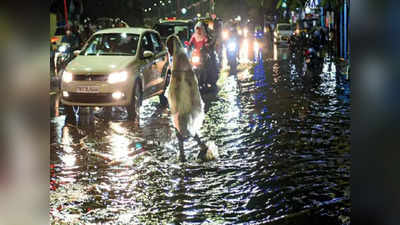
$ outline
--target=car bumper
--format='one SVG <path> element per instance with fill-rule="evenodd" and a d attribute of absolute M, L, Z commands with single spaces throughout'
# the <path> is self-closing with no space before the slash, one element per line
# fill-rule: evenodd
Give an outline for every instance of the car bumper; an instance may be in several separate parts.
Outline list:
<path fill-rule="evenodd" d="M 122 83 L 118 84 L 111 84 L 103 82 L 75 82 L 73 81 L 67 84 L 62 83 L 61 88 L 61 100 L 62 104 L 66 105 L 81 106 L 121 106 L 128 105 L 130 101 L 130 97 L 129 94 L 132 93 L 129 88 L 126 84 L 127 82 Z M 112 96 L 116 92 L 120 92 L 124 95 L 119 99 L 117 99 Z M 81 89 L 91 89 L 84 91 Z"/>

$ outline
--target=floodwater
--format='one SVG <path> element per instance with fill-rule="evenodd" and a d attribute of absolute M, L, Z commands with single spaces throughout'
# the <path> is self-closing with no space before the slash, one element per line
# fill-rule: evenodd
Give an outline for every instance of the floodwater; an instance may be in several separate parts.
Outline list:
<path fill-rule="evenodd" d="M 296 59 L 287 49 L 277 48 L 277 60 L 270 59 L 255 66 L 242 66 L 237 75 L 228 75 L 226 70 L 221 72 L 220 90 L 203 96 L 206 106 L 206 116 L 201 132 L 201 137 L 214 151 L 215 160 L 203 162 L 197 158 L 200 149 L 196 141 L 189 139 L 184 143 L 186 162 L 179 161 L 178 141 L 172 126 L 168 109 L 159 106 L 158 98 L 149 99 L 143 102 L 139 126 L 126 121 L 126 112 L 116 107 L 111 123 L 102 119 L 101 110 L 93 112 L 81 108 L 78 122 L 66 123 L 62 105 L 58 104 L 58 94 L 52 95 L 50 190 L 50 218 L 53 224 L 284 224 L 309 225 L 350 224 L 350 119 L 351 103 L 349 83 L 336 69 L 335 64 L 326 56 L 319 71 L 310 72 L 304 66 L 303 60 Z"/>

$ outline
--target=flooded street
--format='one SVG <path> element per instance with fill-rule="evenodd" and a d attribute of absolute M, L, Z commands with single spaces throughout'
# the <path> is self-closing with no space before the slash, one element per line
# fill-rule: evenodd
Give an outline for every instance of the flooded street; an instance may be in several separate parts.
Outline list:
<path fill-rule="evenodd" d="M 255 65 L 240 65 L 238 75 L 230 75 L 227 68 L 222 69 L 218 83 L 219 91 L 204 94 L 203 99 L 206 105 L 206 115 L 200 137 L 214 147 L 216 160 L 203 162 L 198 159 L 200 148 L 194 138 L 184 142 L 186 162 L 180 162 L 178 142 L 170 117 L 169 109 L 160 105 L 157 97 L 146 100 L 142 104 L 140 121 L 138 126 L 126 120 L 127 114 L 122 108 L 114 108 L 112 121 L 104 121 L 101 110 L 88 110 L 81 107 L 77 122 L 67 123 L 57 92 L 52 94 L 50 182 L 50 218 L 53 224 L 286 224 L 309 225 L 350 224 L 350 129 L 351 95 L 349 81 L 338 72 L 332 59 L 327 55 L 319 68 L 312 72 L 305 67 L 304 60 L 291 54 L 288 48 L 275 48 L 273 57 Z"/>

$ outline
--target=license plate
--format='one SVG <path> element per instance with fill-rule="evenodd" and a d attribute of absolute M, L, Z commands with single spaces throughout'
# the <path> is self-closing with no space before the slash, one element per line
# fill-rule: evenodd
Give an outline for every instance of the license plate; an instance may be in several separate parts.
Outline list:
<path fill-rule="evenodd" d="M 76 91 L 79 93 L 98 93 L 99 91 L 99 87 L 97 86 L 80 86 L 82 87 L 77 87 Z"/>

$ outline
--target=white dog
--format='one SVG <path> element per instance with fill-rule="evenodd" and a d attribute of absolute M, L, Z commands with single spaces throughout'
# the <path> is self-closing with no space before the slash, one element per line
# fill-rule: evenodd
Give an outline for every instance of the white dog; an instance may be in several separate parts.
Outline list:
<path fill-rule="evenodd" d="M 198 133 L 202 125 L 204 118 L 204 104 L 199 91 L 198 82 L 195 74 L 192 69 L 192 66 L 186 54 L 178 36 L 174 35 L 170 35 L 166 41 L 169 53 L 173 58 L 171 76 L 170 82 L 166 92 L 174 126 L 176 128 L 181 152 L 181 158 L 184 162 L 183 146 L 183 142 L 186 137 L 190 136 L 194 137 L 201 147 L 200 157 L 206 156 L 208 147 L 199 139 Z"/>

